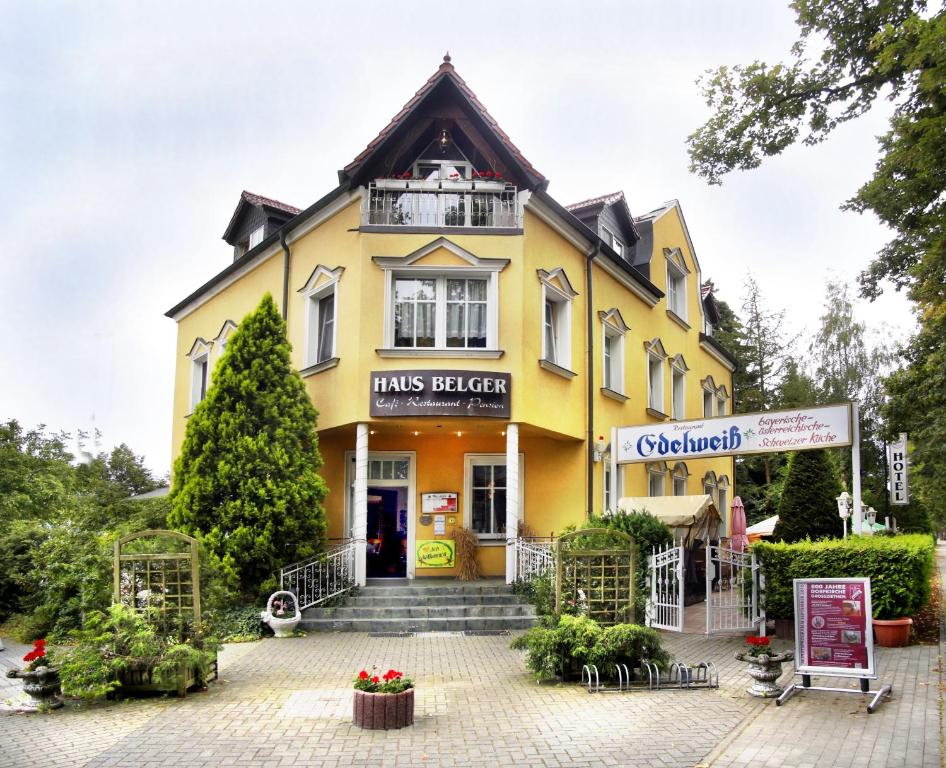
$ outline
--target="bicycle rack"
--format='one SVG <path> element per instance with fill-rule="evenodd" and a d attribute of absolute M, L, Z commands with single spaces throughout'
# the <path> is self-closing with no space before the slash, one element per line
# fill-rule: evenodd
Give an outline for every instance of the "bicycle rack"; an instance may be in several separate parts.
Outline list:
<path fill-rule="evenodd" d="M 719 683 L 718 669 L 713 662 L 702 662 L 692 665 L 676 662 L 671 666 L 669 684 L 681 688 L 719 688 Z"/>
<path fill-rule="evenodd" d="M 614 664 L 617 681 L 617 687 L 602 686 L 599 668 L 593 664 L 587 664 L 582 667 L 581 685 L 587 687 L 588 693 L 619 693 L 637 690 L 661 690 L 707 688 L 719 688 L 719 676 L 717 666 L 712 662 L 701 662 L 692 665 L 679 662 L 675 662 L 671 665 L 669 678 L 664 677 L 664 682 L 670 684 L 661 689 L 661 674 L 657 664 L 648 659 L 642 659 L 639 669 L 642 680 L 638 682 L 634 681 L 632 671 L 626 664 Z M 645 682 L 643 677 L 646 672 L 647 678 Z"/>

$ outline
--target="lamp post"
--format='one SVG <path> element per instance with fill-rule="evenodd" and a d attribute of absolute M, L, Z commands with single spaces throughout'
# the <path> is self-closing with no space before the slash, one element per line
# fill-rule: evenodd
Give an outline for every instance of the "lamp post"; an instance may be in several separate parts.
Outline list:
<path fill-rule="evenodd" d="M 846 539 L 847 531 L 847 521 L 851 514 L 853 503 L 853 498 L 844 490 L 836 499 L 838 507 L 838 513 L 842 520 L 843 532 L 843 538 Z"/>

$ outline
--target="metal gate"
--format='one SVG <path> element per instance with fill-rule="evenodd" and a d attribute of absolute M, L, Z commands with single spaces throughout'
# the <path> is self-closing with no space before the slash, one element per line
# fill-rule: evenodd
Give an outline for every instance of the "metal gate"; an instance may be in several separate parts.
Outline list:
<path fill-rule="evenodd" d="M 647 603 L 646 625 L 654 628 L 682 632 L 684 617 L 684 548 L 680 546 L 669 546 L 659 551 L 654 551 L 649 557 L 650 597 Z"/>
<path fill-rule="evenodd" d="M 706 633 L 757 631 L 764 636 L 765 630 L 765 614 L 761 599 L 764 583 L 760 565 L 752 553 L 739 551 L 708 543 L 706 549 Z"/>

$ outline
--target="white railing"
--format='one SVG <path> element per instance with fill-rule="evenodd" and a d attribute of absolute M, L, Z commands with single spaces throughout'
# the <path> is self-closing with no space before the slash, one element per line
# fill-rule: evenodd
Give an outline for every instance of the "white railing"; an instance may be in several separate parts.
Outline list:
<path fill-rule="evenodd" d="M 369 184 L 362 208 L 362 225 L 419 227 L 516 229 L 522 226 L 517 191 L 514 185 L 493 181 L 441 181 L 380 179 Z"/>
<path fill-rule="evenodd" d="M 530 581 L 538 577 L 551 574 L 554 568 L 553 544 L 549 542 L 535 542 L 520 538 L 516 538 L 516 576 L 518 581 Z"/>
<path fill-rule="evenodd" d="M 280 573 L 280 589 L 290 591 L 297 596 L 300 610 L 316 605 L 351 589 L 356 585 L 355 560 L 355 543 L 349 539 L 341 544 L 313 558 L 284 567 Z"/>

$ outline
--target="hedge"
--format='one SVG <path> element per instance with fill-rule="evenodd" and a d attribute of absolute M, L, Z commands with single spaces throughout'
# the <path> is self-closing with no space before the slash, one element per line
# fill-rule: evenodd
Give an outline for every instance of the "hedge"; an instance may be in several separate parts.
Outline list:
<path fill-rule="evenodd" d="M 792 619 L 794 615 L 793 596 L 793 579 L 819 578 L 870 577 L 871 583 L 873 618 L 884 619 L 914 616 L 926 605 L 930 595 L 930 581 L 935 561 L 935 547 L 931 536 L 919 534 L 890 537 L 852 537 L 845 540 L 805 541 L 792 544 L 760 542 L 753 545 L 752 550 L 761 562 L 765 579 L 765 605 L 767 618 Z"/>

